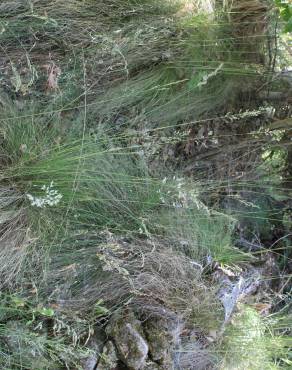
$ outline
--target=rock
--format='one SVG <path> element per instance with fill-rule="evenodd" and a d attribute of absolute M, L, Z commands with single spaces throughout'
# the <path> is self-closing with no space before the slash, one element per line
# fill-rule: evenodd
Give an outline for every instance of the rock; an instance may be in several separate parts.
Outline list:
<path fill-rule="evenodd" d="M 91 345 L 88 347 L 94 351 L 87 357 L 81 361 L 82 369 L 85 370 L 95 370 L 99 357 L 98 353 L 96 350 L 95 344 Z"/>
<path fill-rule="evenodd" d="M 228 283 L 230 284 L 226 284 L 221 287 L 218 294 L 219 298 L 223 305 L 225 313 L 225 316 L 224 323 L 228 322 L 234 310 L 242 292 L 244 288 L 244 281 L 242 277 L 240 277 L 238 281 L 231 283 L 229 280 Z"/>
<path fill-rule="evenodd" d="M 182 323 L 178 316 L 172 313 L 172 315 L 165 315 L 165 317 L 162 316 L 152 317 L 147 320 L 144 325 L 144 329 L 146 334 L 149 346 L 151 357 L 154 361 L 167 367 L 172 369 L 173 356 L 173 352 L 176 346 L 179 344 L 180 336 L 182 329 Z"/>
<path fill-rule="evenodd" d="M 104 331 L 99 328 L 94 329 L 94 333 L 88 342 L 86 346 L 90 351 L 90 355 L 89 356 L 81 360 L 82 369 L 85 370 L 95 370 L 100 357 L 103 351 L 104 344 L 106 340 L 106 337 Z"/>
<path fill-rule="evenodd" d="M 149 345 L 149 349 L 152 357 L 154 361 L 161 363 L 167 363 L 171 364 L 172 359 L 171 356 L 170 345 L 171 347 L 170 340 L 171 340 L 165 331 L 161 331 L 160 327 L 151 321 L 152 322 L 148 322 L 145 331 L 146 331 Z"/>
<path fill-rule="evenodd" d="M 116 349 L 112 341 L 108 341 L 105 345 L 99 362 L 97 368 L 96 366 L 96 370 L 118 370 L 119 368 L 118 363 L 119 361 L 117 356 Z"/>
<path fill-rule="evenodd" d="M 148 353 L 148 345 L 143 336 L 143 332 L 141 322 L 135 318 L 134 314 L 131 312 L 124 315 L 120 315 L 113 317 L 111 321 L 106 330 L 108 334 L 113 340 L 116 346 L 118 354 L 119 359 L 131 370 L 139 370 L 145 367 L 146 360 Z"/>

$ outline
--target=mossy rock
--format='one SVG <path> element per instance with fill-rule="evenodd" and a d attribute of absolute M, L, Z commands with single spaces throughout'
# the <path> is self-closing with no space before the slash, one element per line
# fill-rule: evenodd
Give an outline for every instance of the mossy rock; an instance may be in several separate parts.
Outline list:
<path fill-rule="evenodd" d="M 129 370 L 139 370 L 144 368 L 148 354 L 148 345 L 144 337 L 141 322 L 137 319 L 132 311 L 122 313 L 118 313 L 112 317 L 111 321 L 107 327 L 106 332 L 115 344 L 119 359 L 126 365 Z"/>

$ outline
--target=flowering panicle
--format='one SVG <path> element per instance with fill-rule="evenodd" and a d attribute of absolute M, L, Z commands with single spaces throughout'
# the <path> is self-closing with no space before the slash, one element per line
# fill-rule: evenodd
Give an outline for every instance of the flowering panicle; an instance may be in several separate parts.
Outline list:
<path fill-rule="evenodd" d="M 54 188 L 54 183 L 53 181 L 48 185 L 43 185 L 40 189 L 44 192 L 44 196 L 35 196 L 31 194 L 27 193 L 26 196 L 30 202 L 32 206 L 35 206 L 39 208 L 44 208 L 47 206 L 54 206 L 58 204 L 62 198 L 63 196 L 55 189 Z"/>

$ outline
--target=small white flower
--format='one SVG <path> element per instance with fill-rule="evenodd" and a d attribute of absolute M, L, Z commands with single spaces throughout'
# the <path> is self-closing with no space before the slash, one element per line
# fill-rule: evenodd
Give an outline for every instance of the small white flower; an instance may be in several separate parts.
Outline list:
<path fill-rule="evenodd" d="M 35 196 L 31 194 L 27 193 L 26 196 L 27 198 L 30 202 L 32 206 L 35 206 L 39 208 L 44 208 L 47 206 L 54 206 L 58 204 L 62 198 L 63 196 L 57 190 L 53 189 L 54 183 L 55 182 L 51 181 L 50 185 L 47 186 L 42 184 L 41 189 L 44 193 L 44 195 L 42 196 Z"/>

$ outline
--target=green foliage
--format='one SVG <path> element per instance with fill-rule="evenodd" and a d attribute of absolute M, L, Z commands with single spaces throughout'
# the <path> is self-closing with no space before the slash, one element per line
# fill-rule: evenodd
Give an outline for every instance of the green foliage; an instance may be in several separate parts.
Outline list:
<path fill-rule="evenodd" d="M 27 119 L 18 119 L 12 131 L 10 121 L 2 123 L 3 141 L 3 158 L 7 160 L 7 167 L 1 172 L 2 181 L 10 185 L 22 194 L 24 204 L 27 208 L 31 217 L 36 217 L 36 222 L 40 225 L 39 214 L 43 215 L 42 219 L 53 218 L 44 225 L 48 228 L 51 221 L 66 214 L 76 225 L 92 227 L 96 226 L 113 228 L 118 227 L 122 229 L 127 227 L 132 228 L 131 224 L 138 229 L 142 218 L 159 204 L 158 183 L 147 174 L 147 170 L 143 161 L 136 152 L 120 147 L 112 148 L 109 139 L 105 136 L 97 141 L 87 136 L 82 141 L 69 138 L 62 140 L 58 135 L 58 130 L 54 130 L 50 125 L 50 121 L 42 126 L 43 118 Z M 54 202 L 44 201 L 48 194 L 50 185 L 58 207 L 54 207 Z"/>
<path fill-rule="evenodd" d="M 284 30 L 284 32 L 288 33 L 292 32 L 292 5 L 289 0 L 275 0 L 275 3 L 278 8 L 279 8 L 280 16 L 285 23 Z"/>
<path fill-rule="evenodd" d="M 103 301 L 101 298 L 95 305 L 95 313 L 96 317 L 97 317 L 109 314 L 110 311 L 105 307 L 103 305 Z"/>
<path fill-rule="evenodd" d="M 53 316 L 54 312 L 52 308 L 40 306 L 36 305 L 35 299 L 26 299 L 16 295 L 11 296 L 2 294 L 0 304 L 0 346 L 1 354 L 0 365 L 2 369 L 27 369 L 38 370 L 61 369 L 65 366 L 73 366 L 77 369 L 81 369 L 79 361 L 89 353 L 89 350 L 73 343 L 71 339 L 63 333 L 62 334 L 55 332 L 53 333 L 48 331 L 48 320 Z"/>
<path fill-rule="evenodd" d="M 254 309 L 248 306 L 241 306 L 240 310 L 235 316 L 232 322 L 227 329 L 224 335 L 224 359 L 221 369 L 249 369 L 253 370 L 262 369 L 275 369 L 289 368 L 290 359 L 289 358 L 289 348 L 291 345 L 291 338 L 280 333 L 286 327 L 279 323 L 284 323 L 283 318 L 264 318 Z"/>
<path fill-rule="evenodd" d="M 213 260 L 220 263 L 228 265 L 238 264 L 246 262 L 250 260 L 251 256 L 234 247 L 232 235 L 234 227 L 235 220 L 226 215 L 197 207 L 192 206 L 185 209 L 181 208 L 175 210 L 165 211 L 158 214 L 158 227 L 161 227 L 167 237 L 174 240 L 174 242 L 179 243 L 178 248 L 182 250 L 194 260 L 204 262 Z"/>
<path fill-rule="evenodd" d="M 257 104 L 255 94 L 270 81 L 270 67 L 265 62 L 267 7 L 256 1 L 227 1 L 213 7 L 213 3 L 164 0 L 105 0 L 97 1 L 61 0 L 13 1 L 3 0 L 0 5 L 0 42 L 3 53 L 0 99 L 0 245 L 0 287 L 22 294 L 0 296 L 0 367 L 4 369 L 44 369 L 81 368 L 80 361 L 88 352 L 81 343 L 85 335 L 84 327 L 110 316 L 113 311 L 125 305 L 154 313 L 166 307 L 206 332 L 221 327 L 223 310 L 216 295 L 218 288 L 203 281 L 202 272 L 216 264 L 235 266 L 251 263 L 252 256 L 234 247 L 235 212 L 221 212 L 220 207 L 212 208 L 208 192 L 227 181 L 229 191 L 242 171 L 234 162 L 243 163 L 245 158 L 240 151 L 230 160 L 234 169 L 226 171 L 232 178 L 215 180 L 211 186 L 205 171 L 194 170 L 194 176 L 200 180 L 201 191 L 194 182 L 172 178 L 171 169 L 163 169 L 171 179 L 162 179 L 161 166 L 153 170 L 148 160 L 155 137 L 163 132 L 167 140 L 159 142 L 159 150 L 164 151 L 168 141 L 179 146 L 198 139 L 204 156 L 204 141 L 191 135 L 197 121 L 212 125 L 221 116 L 219 124 L 232 123 L 235 110 L 244 117 L 249 105 Z M 269 336 L 267 323 L 252 309 L 244 308 L 227 329 L 223 345 L 224 369 L 272 367 L 290 361 L 285 352 L 287 343 L 281 332 Z M 259 173 L 281 186 L 279 173 L 285 169 L 287 152 L 281 149 L 265 147 Z M 271 226 L 267 220 L 271 216 L 264 205 L 239 199 L 243 205 L 241 214 L 254 226 Z M 288 33 L 291 23 L 291 5 L 276 1 Z M 226 133 L 220 125 L 219 136 L 245 135 L 244 129 Z M 217 144 L 214 150 L 228 157 L 230 150 Z M 253 179 L 242 185 L 254 190 Z M 185 126 L 186 131 L 175 137 L 175 132 Z M 201 199 L 201 192 L 207 194 L 205 203 Z"/>
<path fill-rule="evenodd" d="M 47 317 L 51 317 L 54 316 L 54 310 L 51 308 L 39 307 L 41 308 L 37 308 L 36 312 L 42 315 L 43 316 Z"/>

